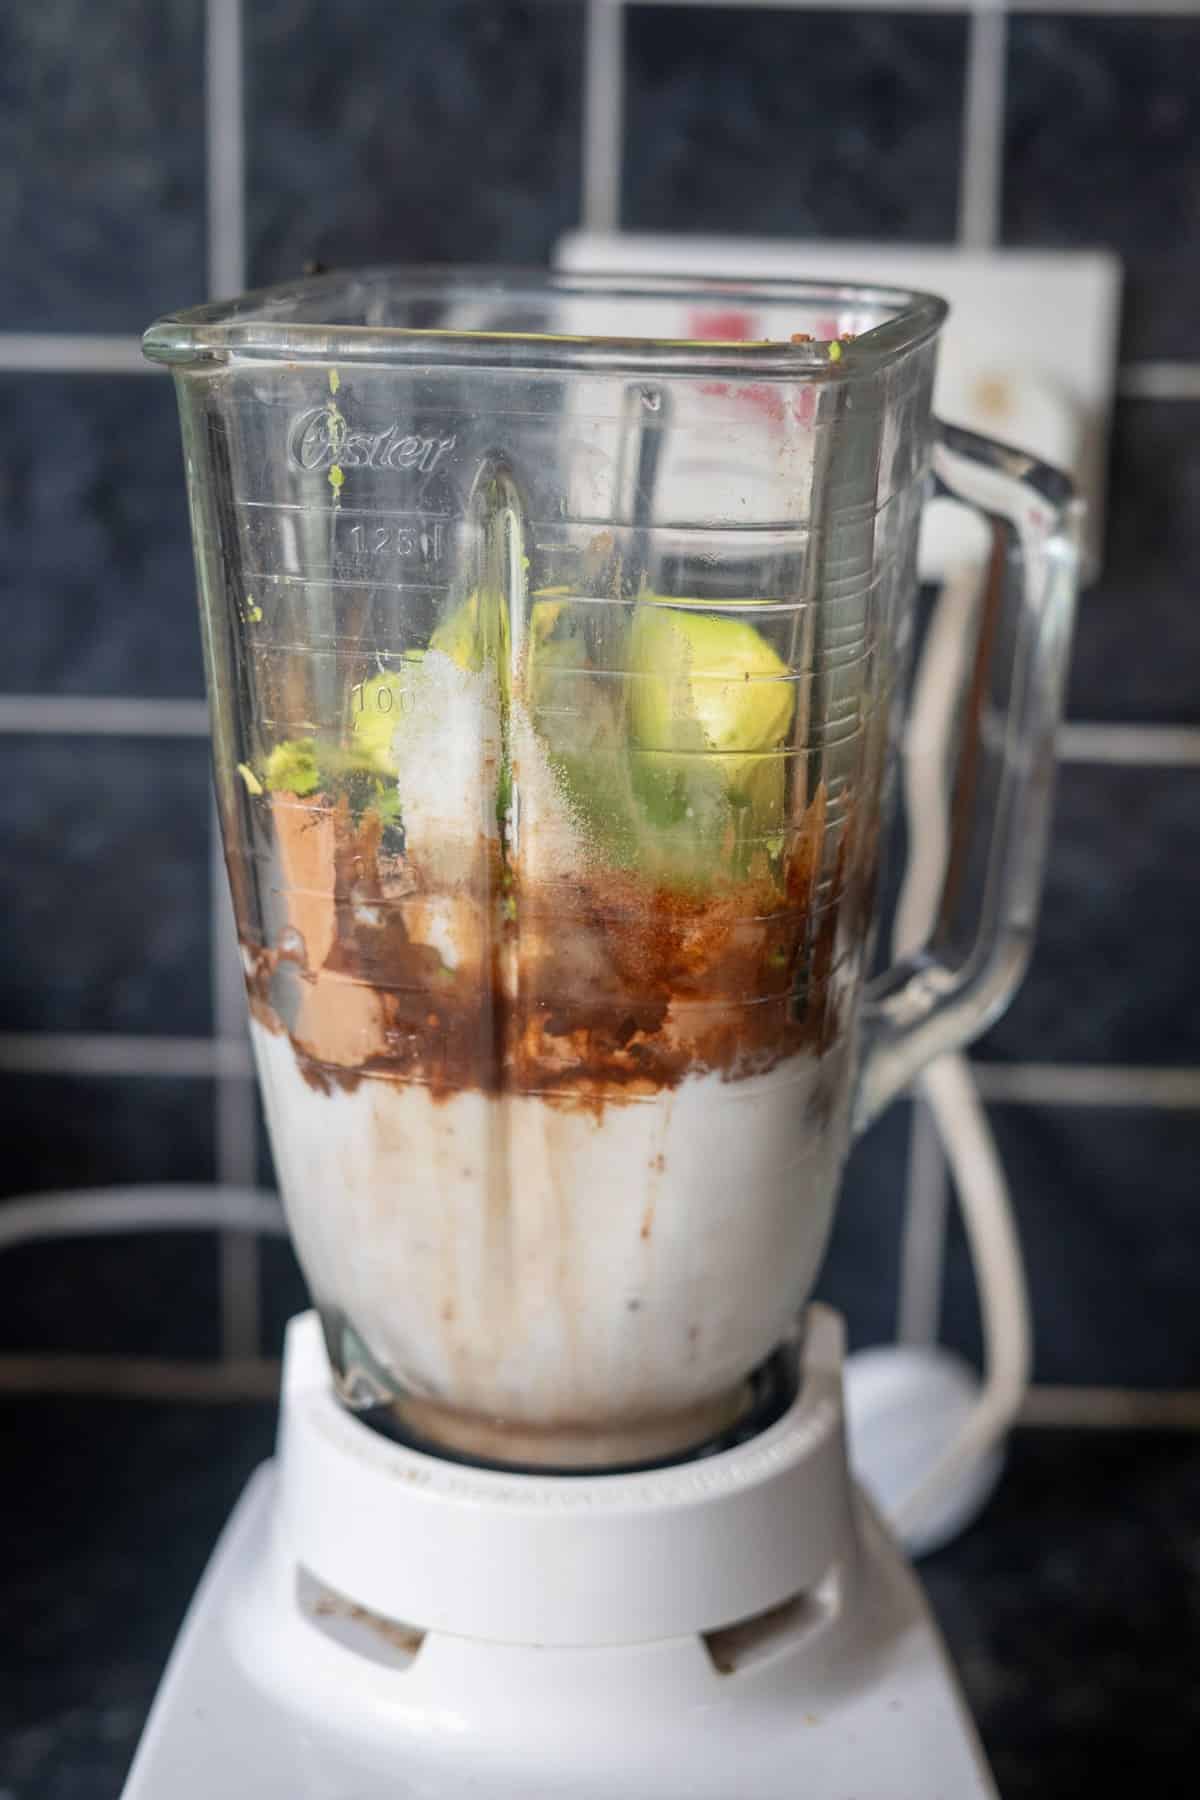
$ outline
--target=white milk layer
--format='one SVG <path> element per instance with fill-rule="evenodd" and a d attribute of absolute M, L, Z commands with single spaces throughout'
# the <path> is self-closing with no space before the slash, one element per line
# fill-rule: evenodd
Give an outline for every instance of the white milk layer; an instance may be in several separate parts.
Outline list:
<path fill-rule="evenodd" d="M 541 1427 L 592 1428 L 679 1413 L 730 1391 L 782 1341 L 815 1276 L 828 1232 L 846 1130 L 819 1102 L 815 1059 L 794 1056 L 766 1075 L 733 1081 L 703 1074 L 647 1098 L 610 1101 L 598 1112 L 529 1095 L 492 1096 L 473 1090 L 437 1099 L 424 1087 L 365 1076 L 353 1090 L 316 1091 L 303 1077 L 289 1038 L 253 1023 L 252 1034 L 283 1198 L 301 1262 L 318 1304 L 339 1310 L 399 1388 L 469 1414 Z M 844 1073 L 826 1067 L 821 1088 L 844 1092 Z"/>

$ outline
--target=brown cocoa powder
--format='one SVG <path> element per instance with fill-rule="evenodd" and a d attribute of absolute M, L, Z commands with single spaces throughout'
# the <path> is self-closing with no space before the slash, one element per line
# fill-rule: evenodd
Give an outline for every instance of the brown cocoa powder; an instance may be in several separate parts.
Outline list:
<path fill-rule="evenodd" d="M 380 818 L 370 809 L 356 819 L 346 801 L 275 794 L 270 801 L 276 862 L 272 901 L 278 922 L 271 943 L 256 942 L 242 919 L 250 1008 L 261 1025 L 290 1035 L 304 1077 L 319 1091 L 353 1087 L 370 1076 L 424 1084 L 436 1099 L 473 1087 L 488 1093 L 537 1093 L 557 1104 L 601 1110 L 606 1103 L 674 1087 L 690 1073 L 717 1072 L 730 1081 L 766 1071 L 803 1048 L 823 1053 L 838 1036 L 849 974 L 836 934 L 850 833 L 843 834 L 829 890 L 818 905 L 814 892 L 826 827 L 823 788 L 809 805 L 779 883 L 763 879 L 700 895 L 650 885 L 633 875 L 609 871 L 523 888 L 519 872 L 504 868 L 498 843 L 481 836 L 471 880 L 449 894 L 426 896 L 405 857 L 385 851 Z M 415 940 L 408 929 L 413 907 L 432 898 L 453 913 L 459 956 L 451 968 L 432 944 Z M 242 872 L 235 893 L 264 880 L 258 868 Z"/>

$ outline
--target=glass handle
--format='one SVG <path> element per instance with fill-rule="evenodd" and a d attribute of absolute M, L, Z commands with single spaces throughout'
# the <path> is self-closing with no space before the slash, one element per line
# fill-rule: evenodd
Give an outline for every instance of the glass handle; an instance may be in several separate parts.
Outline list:
<path fill-rule="evenodd" d="M 938 914 L 929 941 L 869 983 L 863 998 L 855 1130 L 863 1130 L 929 1060 L 973 1040 L 1004 1010 L 1023 974 L 1030 954 L 1040 892 L 1053 789 L 1055 750 L 1076 594 L 1081 506 L 1068 479 L 1032 458 L 962 430 L 939 424 L 933 459 L 935 494 L 961 503 L 982 516 L 990 537 L 975 640 L 958 706 L 958 754 L 949 796 L 948 855 Z"/>

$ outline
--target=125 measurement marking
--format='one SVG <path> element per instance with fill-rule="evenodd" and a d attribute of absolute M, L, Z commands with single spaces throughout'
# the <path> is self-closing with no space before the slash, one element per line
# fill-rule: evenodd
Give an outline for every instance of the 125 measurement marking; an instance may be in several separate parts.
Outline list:
<path fill-rule="evenodd" d="M 430 524 L 391 523 L 375 525 L 353 524 L 342 534 L 347 548 L 356 555 L 370 558 L 385 557 L 405 560 L 416 559 L 429 563 L 440 562 L 444 549 L 444 526 L 441 521 Z"/>

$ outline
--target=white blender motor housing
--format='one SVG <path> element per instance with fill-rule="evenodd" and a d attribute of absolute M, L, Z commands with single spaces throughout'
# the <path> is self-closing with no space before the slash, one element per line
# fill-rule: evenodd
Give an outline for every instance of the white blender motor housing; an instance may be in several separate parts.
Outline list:
<path fill-rule="evenodd" d="M 843 1327 L 835 1314 L 815 1305 L 807 1311 L 797 1394 L 781 1418 L 745 1443 L 703 1458 L 640 1473 L 537 1476 L 465 1466 L 393 1443 L 337 1401 L 316 1314 L 301 1315 L 289 1327 L 277 1461 L 255 1474 L 219 1545 L 176 1646 L 126 1787 L 124 1799 L 369 1800 L 472 1795 L 484 1800 L 615 1800 L 982 1800 L 996 1793 L 915 1578 L 848 1476 L 842 1402 Z"/>

